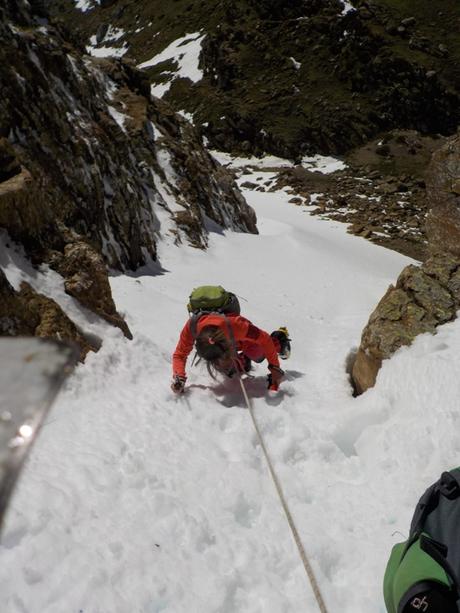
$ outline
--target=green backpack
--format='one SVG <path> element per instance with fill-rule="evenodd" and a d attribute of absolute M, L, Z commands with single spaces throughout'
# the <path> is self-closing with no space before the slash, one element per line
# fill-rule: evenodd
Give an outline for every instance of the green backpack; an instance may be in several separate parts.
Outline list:
<path fill-rule="evenodd" d="M 240 307 L 238 299 L 233 293 L 227 291 L 221 286 L 202 286 L 194 288 L 189 298 L 189 302 L 187 308 L 190 313 L 208 312 L 231 313 L 240 313 Z"/>
<path fill-rule="evenodd" d="M 460 562 L 460 468 L 448 472 L 444 472 L 439 480 L 430 487 L 420 499 L 412 519 L 409 537 L 405 542 L 397 544 L 393 547 L 385 572 L 383 586 L 385 604 L 388 613 L 414 613 L 418 611 L 429 613 L 458 613 Z"/>

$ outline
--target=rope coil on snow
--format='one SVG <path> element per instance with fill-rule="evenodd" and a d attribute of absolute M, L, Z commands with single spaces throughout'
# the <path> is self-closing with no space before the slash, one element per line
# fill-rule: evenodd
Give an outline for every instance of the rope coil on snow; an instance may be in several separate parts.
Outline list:
<path fill-rule="evenodd" d="M 273 466 L 255 417 L 253 406 L 247 394 L 241 375 L 238 376 L 244 398 L 248 409 L 257 435 L 267 463 L 273 481 L 279 497 L 295 542 L 305 570 L 309 580 L 319 608 L 322 613 L 327 613 L 327 609 L 316 578 L 313 570 L 307 556 L 292 516 L 288 506 L 280 483 Z"/>

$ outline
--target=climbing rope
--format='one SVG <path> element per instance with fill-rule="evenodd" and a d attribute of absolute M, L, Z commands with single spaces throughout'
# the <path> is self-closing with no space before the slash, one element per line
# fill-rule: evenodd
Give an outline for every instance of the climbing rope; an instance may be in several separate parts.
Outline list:
<path fill-rule="evenodd" d="M 232 357 L 237 375 L 247 407 L 250 413 L 252 421 L 265 457 L 273 481 L 284 511 L 302 562 L 321 613 L 328 613 L 326 606 L 313 570 L 307 556 L 284 495 L 281 485 L 274 469 L 269 455 L 255 417 L 253 405 L 247 394 L 237 362 L 237 346 L 233 332 L 229 321 L 225 314 L 221 314 L 226 324 L 227 329 L 232 348 Z"/>
<path fill-rule="evenodd" d="M 257 422 L 255 417 L 253 405 L 247 394 L 241 374 L 238 375 L 239 380 L 243 395 L 263 452 L 273 481 L 278 494 L 301 559 L 321 613 L 327 613 L 327 609 L 323 598 L 315 575 L 307 556 L 295 524 L 284 495 L 281 485 L 274 469 Z"/>

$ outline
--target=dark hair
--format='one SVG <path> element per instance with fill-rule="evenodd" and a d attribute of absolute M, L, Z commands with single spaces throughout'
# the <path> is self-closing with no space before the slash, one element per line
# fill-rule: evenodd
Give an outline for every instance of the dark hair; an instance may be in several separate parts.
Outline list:
<path fill-rule="evenodd" d="M 231 350 L 230 344 L 222 330 L 218 326 L 210 325 L 204 327 L 198 335 L 195 341 L 195 345 L 198 356 L 208 362 L 213 362 L 224 357 L 230 356 Z"/>

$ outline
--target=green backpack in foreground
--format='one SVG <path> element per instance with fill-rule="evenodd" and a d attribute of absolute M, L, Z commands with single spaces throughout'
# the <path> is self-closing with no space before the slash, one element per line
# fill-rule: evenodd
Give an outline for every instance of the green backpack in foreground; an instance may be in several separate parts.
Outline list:
<path fill-rule="evenodd" d="M 429 613 L 458 613 L 460 562 L 460 468 L 448 472 L 444 472 L 439 480 L 430 487 L 420 499 L 413 516 L 408 540 L 393 547 L 385 572 L 383 588 L 386 608 L 388 613 L 414 613 L 418 611 Z"/>
<path fill-rule="evenodd" d="M 240 314 L 240 307 L 238 299 L 233 293 L 227 291 L 221 286 L 202 286 L 194 288 L 189 298 L 189 302 L 187 308 L 190 313 L 208 312 L 231 313 L 235 313 Z"/>

